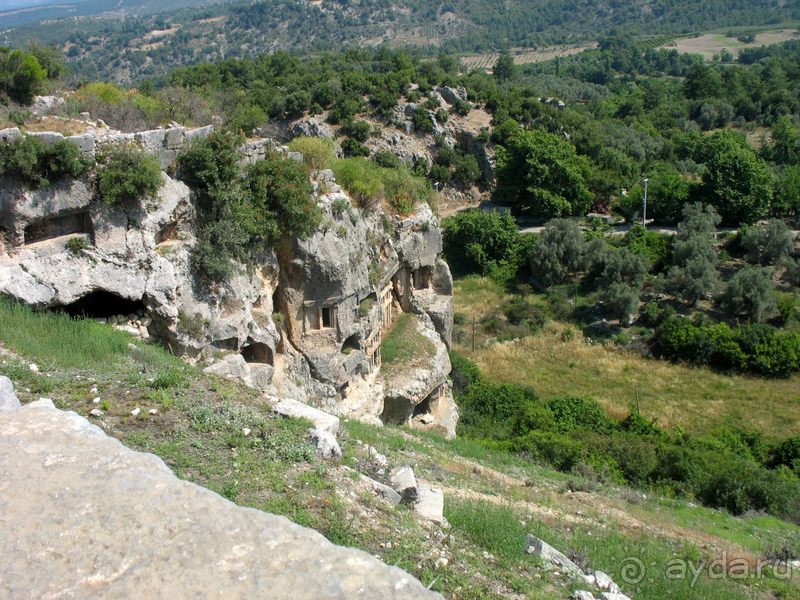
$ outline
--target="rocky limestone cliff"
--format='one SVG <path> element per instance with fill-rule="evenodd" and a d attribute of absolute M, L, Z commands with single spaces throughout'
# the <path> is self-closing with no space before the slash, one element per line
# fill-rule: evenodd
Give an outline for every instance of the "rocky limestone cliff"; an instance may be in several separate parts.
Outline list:
<path fill-rule="evenodd" d="M 210 598 L 343 598 L 396 599 L 441 598 L 404 571 L 384 564 L 362 551 L 334 546 L 321 535 L 281 517 L 235 505 L 207 489 L 178 479 L 157 456 L 132 451 L 75 413 L 57 410 L 49 400 L 43 399 L 20 408 L 0 402 L 0 552 L 3 558 L 0 568 L 0 596 L 7 598 Z"/>
<path fill-rule="evenodd" d="M 206 370 L 225 377 L 235 377 L 273 396 L 295 398 L 336 414 L 378 422 L 385 420 L 438 428 L 448 436 L 454 436 L 457 413 L 447 378 L 450 370 L 448 352 L 452 330 L 452 279 L 447 264 L 441 260 L 442 241 L 438 221 L 426 204 L 404 217 L 358 211 L 327 170 L 315 174 L 316 200 L 325 213 L 320 227 L 305 239 L 293 239 L 288 248 L 263 252 L 224 285 L 210 287 L 195 279 L 190 262 L 197 229 L 192 189 L 166 173 L 157 199 L 109 207 L 100 202 L 88 177 L 30 191 L 11 181 L 0 181 L 0 292 L 37 308 L 59 308 L 115 322 L 136 335 L 167 344 L 175 353 L 207 363 Z M 380 345 L 399 313 L 416 313 L 435 350 L 429 362 L 398 380 L 380 376 Z M 191 140 L 208 135 L 210 128 L 190 131 L 180 127 L 133 134 L 104 133 L 82 148 L 87 153 L 108 144 L 134 142 L 157 155 L 165 168 Z M 271 148 L 286 154 L 286 161 L 303 159 L 268 140 L 255 140 L 243 147 L 242 162 L 254 162 Z M 6 129 L 0 136 L 6 140 L 19 134 Z"/>

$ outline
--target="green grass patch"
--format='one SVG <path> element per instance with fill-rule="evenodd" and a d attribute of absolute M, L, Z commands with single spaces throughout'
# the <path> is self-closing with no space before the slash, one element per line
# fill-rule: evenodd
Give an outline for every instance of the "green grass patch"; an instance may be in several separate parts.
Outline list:
<path fill-rule="evenodd" d="M 11 350 L 44 363 L 52 363 L 64 368 L 86 368 L 107 370 L 129 355 L 130 335 L 90 320 L 74 319 L 65 314 L 51 313 L 37 313 L 27 307 L 6 298 L 0 298 L 0 337 Z"/>
<path fill-rule="evenodd" d="M 419 331 L 417 317 L 409 313 L 404 313 L 397 320 L 390 332 L 383 339 L 381 345 L 381 362 L 388 367 L 393 367 L 401 365 L 408 365 L 428 359 L 435 351 L 434 344 Z"/>
<path fill-rule="evenodd" d="M 419 202 L 426 201 L 432 194 L 431 186 L 426 179 L 414 175 L 406 168 L 387 168 L 378 166 L 375 162 L 357 158 L 335 160 L 332 166 L 337 181 L 354 199 L 360 208 L 368 210 L 379 208 L 384 199 L 399 212 L 408 212 Z"/>

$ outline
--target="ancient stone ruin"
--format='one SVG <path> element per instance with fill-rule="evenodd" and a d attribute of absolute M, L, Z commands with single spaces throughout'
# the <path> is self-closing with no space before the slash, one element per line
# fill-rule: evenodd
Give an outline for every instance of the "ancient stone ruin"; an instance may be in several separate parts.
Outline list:
<path fill-rule="evenodd" d="M 451 274 L 441 257 L 442 243 L 438 221 L 426 204 L 404 217 L 358 211 L 327 170 L 315 173 L 316 202 L 325 212 L 322 225 L 307 238 L 297 238 L 279 252 L 268 250 L 224 285 L 211 289 L 195 279 L 191 267 L 191 251 L 196 239 L 196 219 L 193 190 L 165 172 L 157 200 L 107 206 L 100 201 L 88 177 L 64 182 L 30 191 L 9 180 L 0 182 L 0 292 L 39 309 L 58 309 L 103 320 L 149 340 L 164 342 L 177 354 L 204 363 L 205 370 L 226 377 L 235 377 L 269 395 L 309 402 L 333 414 L 380 422 L 406 423 L 454 436 L 457 414 L 448 379 L 450 364 L 448 355 L 453 321 Z M 136 143 L 159 158 L 162 168 L 168 169 L 183 148 L 212 132 L 210 127 L 192 130 L 178 127 L 128 134 L 109 132 L 69 137 L 87 154 L 118 143 Z M 400 314 L 412 313 L 415 327 L 434 349 L 410 368 L 388 373 L 381 369 L 380 343 Z M 284 153 L 287 161 L 303 159 L 268 139 L 249 141 L 242 149 L 242 163 L 257 161 L 268 149 Z M 0 143 L 21 134 L 16 130 L 2 130 Z M 59 134 L 37 134 L 47 144 L 60 138 Z"/>

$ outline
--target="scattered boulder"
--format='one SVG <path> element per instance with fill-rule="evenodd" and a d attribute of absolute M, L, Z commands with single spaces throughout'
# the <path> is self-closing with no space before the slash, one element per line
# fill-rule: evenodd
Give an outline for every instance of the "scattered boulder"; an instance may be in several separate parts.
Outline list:
<path fill-rule="evenodd" d="M 604 590 L 608 590 L 609 592 L 616 593 L 620 592 L 619 586 L 614 582 L 610 576 L 605 573 L 601 571 L 594 571 L 595 584 L 599 589 Z"/>
<path fill-rule="evenodd" d="M 0 413 L 18 409 L 21 405 L 18 398 L 14 392 L 13 383 L 8 377 L 0 376 Z"/>
<path fill-rule="evenodd" d="M 623 594 L 619 593 L 607 592 L 603 592 L 600 596 L 600 600 L 631 600 L 629 597 Z"/>
<path fill-rule="evenodd" d="M 404 466 L 392 470 L 390 474 L 390 482 L 392 487 L 401 497 L 403 502 L 408 503 L 413 503 L 417 501 L 419 497 L 417 482 L 413 471 L 410 467 Z"/>
<path fill-rule="evenodd" d="M 442 490 L 430 487 L 422 482 L 418 482 L 418 499 L 414 506 L 415 512 L 420 516 L 439 525 L 444 524 L 446 521 L 443 515 L 444 497 Z"/>
<path fill-rule="evenodd" d="M 591 592 L 583 590 L 573 592 L 573 597 L 577 600 L 596 600 Z"/>
<path fill-rule="evenodd" d="M 299 417 L 306 418 L 313 423 L 314 427 L 309 429 L 312 440 L 315 444 L 319 455 L 324 459 L 341 458 L 342 452 L 336 439 L 336 435 L 339 429 L 339 419 L 335 416 L 292 399 L 283 399 L 272 408 L 273 412 L 290 417 Z"/>
<path fill-rule="evenodd" d="M 527 553 L 539 556 L 545 561 L 562 569 L 575 577 L 583 577 L 583 571 L 573 562 L 563 554 L 545 542 L 528 533 L 526 541 L 527 547 Z"/>
<path fill-rule="evenodd" d="M 310 429 L 311 441 L 316 445 L 317 454 L 324 459 L 338 459 L 342 457 L 342 451 L 334 435 L 324 430 L 317 428 Z"/>
<path fill-rule="evenodd" d="M 401 502 L 402 498 L 395 490 L 388 486 L 372 479 L 364 475 L 361 475 L 362 480 L 370 484 L 377 495 L 384 500 L 393 506 L 397 506 Z"/>
<path fill-rule="evenodd" d="M 446 103 L 453 104 L 458 100 L 467 101 L 467 92 L 466 88 L 462 87 L 453 88 L 445 86 L 440 86 L 435 89 Z"/>

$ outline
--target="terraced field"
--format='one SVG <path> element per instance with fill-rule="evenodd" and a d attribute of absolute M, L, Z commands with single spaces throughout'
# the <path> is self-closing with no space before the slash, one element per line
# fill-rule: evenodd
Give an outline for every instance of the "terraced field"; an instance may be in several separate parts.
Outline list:
<path fill-rule="evenodd" d="M 591 45 L 569 46 L 559 46 L 534 50 L 525 48 L 513 48 L 511 51 L 515 64 L 522 64 L 547 61 L 552 60 L 558 57 L 564 57 L 574 55 L 587 50 L 597 48 L 596 44 Z M 491 69 L 500 56 L 500 53 L 494 52 L 475 55 L 463 56 L 459 61 L 468 69 Z"/>

